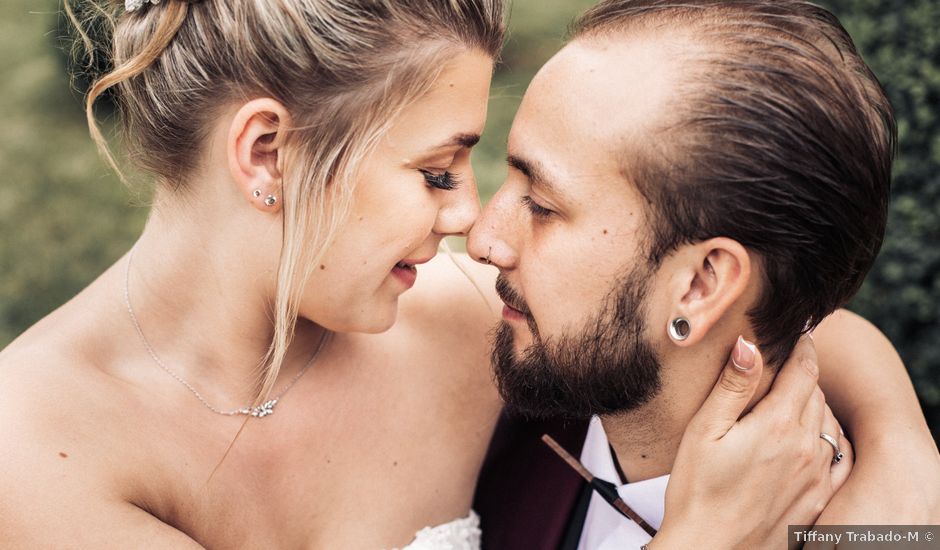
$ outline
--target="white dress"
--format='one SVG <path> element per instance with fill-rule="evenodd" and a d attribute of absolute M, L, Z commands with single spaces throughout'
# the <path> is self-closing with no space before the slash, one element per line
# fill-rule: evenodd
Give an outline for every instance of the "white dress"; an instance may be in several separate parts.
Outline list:
<path fill-rule="evenodd" d="M 479 517 L 473 510 L 466 518 L 457 519 L 447 523 L 433 527 L 426 527 L 417 533 L 415 539 L 401 550 L 480 550 L 480 540 L 481 534 Z"/>

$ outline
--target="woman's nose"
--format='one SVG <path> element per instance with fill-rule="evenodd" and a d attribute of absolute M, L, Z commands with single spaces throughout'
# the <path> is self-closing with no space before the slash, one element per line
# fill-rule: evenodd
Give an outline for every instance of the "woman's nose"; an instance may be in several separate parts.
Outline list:
<path fill-rule="evenodd" d="M 435 232 L 442 235 L 466 236 L 481 214 L 481 207 L 474 182 L 465 182 L 465 188 L 459 188 L 449 192 L 451 200 L 440 209 L 435 227 Z"/>

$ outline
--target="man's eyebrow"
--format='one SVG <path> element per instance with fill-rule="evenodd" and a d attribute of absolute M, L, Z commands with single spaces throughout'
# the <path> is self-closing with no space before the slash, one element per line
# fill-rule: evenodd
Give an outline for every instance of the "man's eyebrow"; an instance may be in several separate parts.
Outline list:
<path fill-rule="evenodd" d="M 546 172 L 543 166 L 537 162 L 533 162 L 512 154 L 507 155 L 507 162 L 510 167 L 514 168 L 522 173 L 530 180 L 530 184 L 537 187 L 541 187 L 549 193 L 561 198 L 566 196 L 547 176 Z"/>
<path fill-rule="evenodd" d="M 465 133 L 461 133 L 455 135 L 447 141 L 436 146 L 435 149 L 458 146 L 466 148 L 471 148 L 479 142 L 481 138 L 480 134 Z"/>

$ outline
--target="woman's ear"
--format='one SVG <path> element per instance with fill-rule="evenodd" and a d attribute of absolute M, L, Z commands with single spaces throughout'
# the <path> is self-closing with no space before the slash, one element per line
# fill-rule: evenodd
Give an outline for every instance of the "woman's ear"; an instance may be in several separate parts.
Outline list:
<path fill-rule="evenodd" d="M 290 126 L 290 119 L 286 108 L 278 101 L 268 98 L 250 100 L 238 110 L 232 121 L 226 145 L 230 173 L 240 192 L 255 208 L 265 212 L 276 212 L 281 208 L 282 192 L 281 181 L 286 134 Z"/>
<path fill-rule="evenodd" d="M 679 262 L 670 292 L 673 304 L 666 330 L 674 344 L 685 347 L 693 345 L 702 340 L 713 326 L 744 293 L 750 280 L 752 267 L 749 252 L 739 243 L 729 238 L 719 237 L 689 246 L 676 257 Z"/>

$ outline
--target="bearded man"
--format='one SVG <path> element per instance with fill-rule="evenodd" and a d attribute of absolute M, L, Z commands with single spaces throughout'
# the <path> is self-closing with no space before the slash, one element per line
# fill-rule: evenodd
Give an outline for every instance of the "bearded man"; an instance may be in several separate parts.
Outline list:
<path fill-rule="evenodd" d="M 496 380 L 509 407 L 535 418 L 592 419 L 579 456 L 589 471 L 615 484 L 620 497 L 652 526 L 660 526 L 664 500 L 694 498 L 694 491 L 666 485 L 677 454 L 696 451 L 679 446 L 685 429 L 708 395 L 732 349 L 744 372 L 760 361 L 752 342 L 763 352 L 763 376 L 746 381 L 755 400 L 767 393 L 778 369 L 802 336 L 847 302 L 860 287 L 879 250 L 885 229 L 896 134 L 893 112 L 882 88 L 835 17 L 822 8 L 797 0 L 686 1 L 606 0 L 579 18 L 569 44 L 543 67 L 527 90 L 508 139 L 509 177 L 489 203 L 467 242 L 469 254 L 500 269 L 497 290 L 505 305 L 493 352 Z M 483 473 L 475 507 L 481 512 L 487 548 L 637 548 L 651 536 L 585 486 L 543 478 L 539 510 L 560 509 L 561 514 L 526 523 L 527 510 L 517 502 L 511 510 L 486 495 L 514 490 L 492 480 L 539 471 L 531 456 L 520 469 L 500 465 L 498 456 Z M 937 479 L 937 451 L 930 441 L 911 458 L 925 465 L 922 479 Z M 840 325 L 870 335 L 864 322 L 842 311 Z M 869 343 L 881 354 L 887 342 Z"/>

